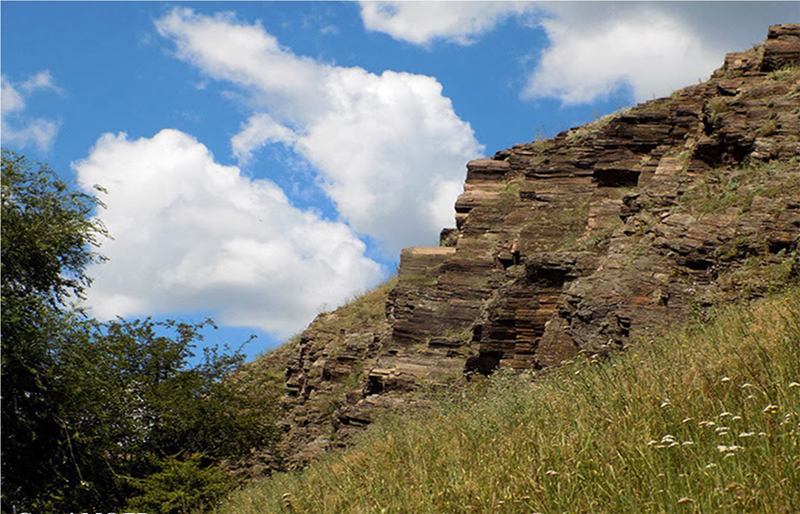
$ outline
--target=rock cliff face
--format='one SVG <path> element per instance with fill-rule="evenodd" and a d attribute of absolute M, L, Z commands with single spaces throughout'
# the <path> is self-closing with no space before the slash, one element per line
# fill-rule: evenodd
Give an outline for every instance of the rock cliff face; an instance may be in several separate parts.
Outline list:
<path fill-rule="evenodd" d="M 561 133 L 553 139 L 522 144 L 468 164 L 464 192 L 455 204 L 456 228 L 442 230 L 440 247 L 403 250 L 397 280 L 335 312 L 321 314 L 291 347 L 286 371 L 287 387 L 284 449 L 292 464 L 302 463 L 332 445 L 340 444 L 383 409 L 418 405 L 432 388 L 449 387 L 476 374 L 489 374 L 498 368 L 535 369 L 557 365 L 582 351 L 604 353 L 646 340 L 648 332 L 685 322 L 692 313 L 735 297 L 759 295 L 798 276 L 800 233 L 800 25 L 771 26 L 765 44 L 746 52 L 730 54 L 709 81 Z"/>

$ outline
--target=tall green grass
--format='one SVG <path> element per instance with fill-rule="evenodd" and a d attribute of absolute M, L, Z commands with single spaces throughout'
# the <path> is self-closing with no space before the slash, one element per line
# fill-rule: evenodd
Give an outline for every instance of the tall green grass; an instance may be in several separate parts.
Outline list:
<path fill-rule="evenodd" d="M 355 446 L 317 462 L 303 472 L 275 475 L 236 493 L 219 509 L 220 513 L 597 513 L 800 513 L 800 289 L 794 288 L 766 300 L 720 309 L 710 322 L 693 324 L 679 333 L 640 343 L 628 352 L 605 360 L 587 357 L 536 377 L 498 373 L 492 379 L 411 418 L 388 415 L 370 428 Z"/>

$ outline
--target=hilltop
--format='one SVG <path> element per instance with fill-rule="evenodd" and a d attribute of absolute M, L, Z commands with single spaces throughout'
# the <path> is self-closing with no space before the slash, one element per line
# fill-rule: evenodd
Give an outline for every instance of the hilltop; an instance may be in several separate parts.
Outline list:
<path fill-rule="evenodd" d="M 800 25 L 771 26 L 765 43 L 745 52 L 731 53 L 709 80 L 558 134 L 554 139 L 524 143 L 468 163 L 464 192 L 455 203 L 456 227 L 442 230 L 440 247 L 404 249 L 396 279 L 333 312 L 321 314 L 300 336 L 248 366 L 244 373 L 284 373 L 286 393 L 282 400 L 284 434 L 276 467 L 302 466 L 331 448 L 343 446 L 384 412 L 412 412 L 429 403 L 435 392 L 456 389 L 501 370 L 541 372 L 583 355 L 607 356 L 632 345 L 647 345 L 655 335 L 704 316 L 720 305 L 763 296 L 798 281 L 800 232 Z"/>
<path fill-rule="evenodd" d="M 800 290 L 794 286 L 770 297 L 713 309 L 711 318 L 664 337 L 640 340 L 637 348 L 605 360 L 596 354 L 579 356 L 566 365 L 535 373 L 499 371 L 490 379 L 474 380 L 457 395 L 442 395 L 414 414 L 386 413 L 346 449 L 325 455 L 298 473 L 276 473 L 233 494 L 218 510 L 219 514 L 298 513 L 590 513 L 594 514 L 733 513 L 793 514 L 800 510 Z"/>

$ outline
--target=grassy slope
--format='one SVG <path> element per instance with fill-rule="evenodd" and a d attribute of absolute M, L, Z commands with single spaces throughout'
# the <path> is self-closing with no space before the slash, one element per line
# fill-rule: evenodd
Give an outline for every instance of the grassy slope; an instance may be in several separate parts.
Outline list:
<path fill-rule="evenodd" d="M 298 474 L 277 474 L 235 494 L 218 512 L 241 514 L 273 512 L 376 513 L 524 512 L 559 513 L 735 512 L 800 513 L 800 288 L 795 287 L 769 299 L 721 310 L 712 321 L 645 344 L 603 363 L 587 358 L 539 377 L 500 375 L 456 399 L 443 400 L 437 408 L 414 418 L 387 417 L 372 427 L 355 447 L 330 456 Z"/>

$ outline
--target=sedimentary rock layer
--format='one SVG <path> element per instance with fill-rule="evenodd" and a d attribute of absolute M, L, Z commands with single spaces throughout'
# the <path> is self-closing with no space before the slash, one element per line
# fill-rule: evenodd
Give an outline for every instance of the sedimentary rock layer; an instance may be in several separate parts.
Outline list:
<path fill-rule="evenodd" d="M 384 408 L 398 409 L 423 401 L 429 388 L 448 387 L 475 374 L 489 374 L 498 368 L 533 369 L 556 365 L 582 351 L 601 353 L 623 348 L 659 329 L 686 321 L 691 313 L 741 295 L 758 295 L 797 277 L 800 234 L 800 25 L 771 26 L 766 44 L 745 52 L 729 54 L 710 80 L 562 133 L 550 140 L 526 143 L 468 163 L 464 191 L 455 204 L 456 227 L 443 230 L 440 247 L 404 249 L 396 282 L 383 288 L 377 298 L 380 309 L 362 299 L 338 311 L 321 315 L 300 338 L 287 369 L 286 453 L 296 462 L 304 462 L 367 423 Z M 367 317 L 352 314 L 361 307 L 369 306 Z"/>

